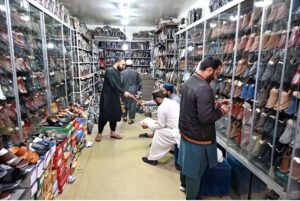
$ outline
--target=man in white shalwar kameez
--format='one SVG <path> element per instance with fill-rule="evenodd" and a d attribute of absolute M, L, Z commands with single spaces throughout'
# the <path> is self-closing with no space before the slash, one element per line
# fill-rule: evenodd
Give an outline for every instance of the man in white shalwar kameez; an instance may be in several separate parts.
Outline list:
<path fill-rule="evenodd" d="M 150 149 L 148 157 L 143 157 L 142 160 L 146 163 L 148 163 L 152 165 L 156 165 L 158 160 L 168 153 L 175 143 L 179 146 L 180 140 L 180 136 L 178 126 L 180 105 L 175 101 L 168 99 L 165 95 L 162 90 L 156 90 L 152 93 L 153 99 L 159 107 L 158 106 L 157 113 L 157 121 L 153 121 L 143 122 L 141 126 L 145 129 L 148 128 L 154 131 L 154 135 Z"/>

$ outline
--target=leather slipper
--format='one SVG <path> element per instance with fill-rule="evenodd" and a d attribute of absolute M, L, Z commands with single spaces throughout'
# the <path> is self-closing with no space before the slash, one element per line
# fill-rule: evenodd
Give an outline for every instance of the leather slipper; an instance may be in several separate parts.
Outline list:
<path fill-rule="evenodd" d="M 14 167 L 22 169 L 27 167 L 29 162 L 23 159 L 18 157 L 14 154 L 8 150 L 4 148 L 3 147 L 0 151 L 0 163 L 2 163 L 12 166 L 10 167 Z"/>
<path fill-rule="evenodd" d="M 101 142 L 102 136 L 103 135 L 97 134 L 95 140 L 97 142 Z"/>
<path fill-rule="evenodd" d="M 10 198 L 10 193 L 6 192 L 1 192 L 0 195 L 0 200 L 9 200 Z"/>
<path fill-rule="evenodd" d="M 119 135 L 110 135 L 111 138 L 116 139 L 122 139 L 123 137 Z"/>
<path fill-rule="evenodd" d="M 6 169 L 7 173 L 4 177 L 0 179 L 0 183 L 13 183 L 19 180 L 20 178 L 21 180 L 22 175 L 22 171 L 20 169 L 16 168 L 8 168 Z"/>
<path fill-rule="evenodd" d="M 0 167 L 0 179 L 6 175 L 7 174 L 7 170 L 4 168 Z"/>

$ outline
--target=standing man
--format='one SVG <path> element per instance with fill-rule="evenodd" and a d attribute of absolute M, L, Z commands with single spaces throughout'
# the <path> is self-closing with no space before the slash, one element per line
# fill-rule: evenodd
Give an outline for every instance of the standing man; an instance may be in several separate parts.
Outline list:
<path fill-rule="evenodd" d="M 134 62 L 130 59 L 126 61 L 126 69 L 121 73 L 121 77 L 123 89 L 133 94 L 133 95 L 137 95 L 137 91 L 141 90 L 142 86 L 141 85 L 141 81 L 139 73 L 134 69 L 132 67 L 133 63 Z M 125 98 L 127 97 L 122 96 L 122 100 L 125 107 L 125 111 L 123 114 L 123 119 L 125 123 L 127 120 L 127 115 L 129 112 L 129 119 L 128 124 L 130 124 L 134 123 L 135 116 L 136 112 L 136 101 L 130 98 Z"/>
<path fill-rule="evenodd" d="M 221 61 L 212 57 L 208 57 L 201 62 L 200 67 L 183 85 L 181 99 L 179 123 L 179 127 L 181 138 L 178 161 L 181 168 L 181 190 L 186 190 L 186 199 L 197 199 L 199 194 L 200 184 L 202 176 L 206 169 L 217 165 L 217 156 L 216 139 L 215 122 L 224 115 L 229 112 L 229 107 L 226 102 L 219 104 L 216 108 L 213 90 L 209 85 L 212 80 L 216 79 L 221 69 Z"/>
<path fill-rule="evenodd" d="M 105 72 L 103 86 L 100 99 L 100 108 L 98 126 L 98 133 L 95 139 L 96 142 L 100 142 L 102 137 L 102 133 L 105 126 L 108 121 L 111 129 L 110 137 L 116 139 L 122 139 L 122 136 L 115 132 L 117 124 L 117 122 L 121 120 L 122 113 L 120 99 L 121 94 L 127 97 L 133 96 L 122 88 L 120 71 L 122 71 L 125 67 L 125 63 L 124 59 L 118 59 L 115 65 L 112 67 L 107 68 Z"/>
<path fill-rule="evenodd" d="M 142 160 L 146 163 L 153 165 L 157 165 L 157 160 L 161 158 L 170 151 L 174 144 L 180 144 L 180 136 L 178 126 L 180 105 L 176 102 L 167 98 L 166 97 L 162 90 L 156 90 L 152 93 L 153 99 L 159 107 L 158 106 L 157 113 L 157 121 L 148 123 L 142 122 L 142 128 L 145 129 L 150 128 L 154 133 L 154 135 L 150 149 L 150 153 L 149 153 L 148 157 L 143 157 Z"/>

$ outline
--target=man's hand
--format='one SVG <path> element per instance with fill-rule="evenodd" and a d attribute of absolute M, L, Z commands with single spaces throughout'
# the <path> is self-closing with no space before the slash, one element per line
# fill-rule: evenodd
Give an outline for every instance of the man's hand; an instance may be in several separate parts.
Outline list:
<path fill-rule="evenodd" d="M 144 106 L 145 102 L 144 100 L 139 100 L 139 102 L 138 103 L 143 106 Z"/>
<path fill-rule="evenodd" d="M 224 112 L 224 115 L 229 113 L 230 109 L 230 106 L 227 104 L 223 104 L 222 103 L 221 108 Z"/>
<path fill-rule="evenodd" d="M 142 128 L 145 129 L 149 128 L 147 123 L 143 122 L 142 124 Z"/>
<path fill-rule="evenodd" d="M 132 94 L 126 91 L 125 91 L 123 95 L 124 95 L 124 97 L 128 98 L 132 96 Z"/>

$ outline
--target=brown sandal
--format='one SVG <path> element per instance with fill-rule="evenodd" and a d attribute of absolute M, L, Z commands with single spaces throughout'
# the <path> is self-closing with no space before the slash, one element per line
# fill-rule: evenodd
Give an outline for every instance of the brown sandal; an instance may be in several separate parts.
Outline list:
<path fill-rule="evenodd" d="M 110 135 L 111 138 L 116 139 L 120 139 L 124 138 L 120 135 L 118 134 L 116 135 Z"/>
<path fill-rule="evenodd" d="M 101 134 L 97 134 L 95 140 L 97 142 L 101 142 L 102 136 Z"/>

